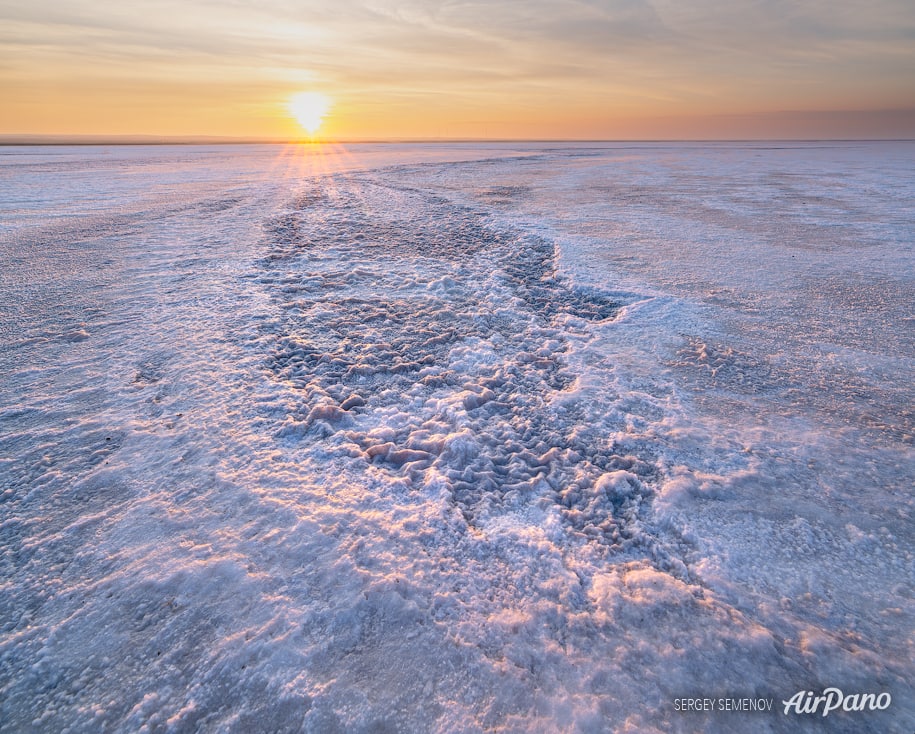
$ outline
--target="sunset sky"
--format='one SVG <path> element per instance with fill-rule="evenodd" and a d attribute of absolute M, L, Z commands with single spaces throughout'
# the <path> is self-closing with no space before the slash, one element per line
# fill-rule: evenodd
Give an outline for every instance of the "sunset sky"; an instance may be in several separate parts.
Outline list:
<path fill-rule="evenodd" d="M 0 134 L 211 136 L 287 139 L 304 135 L 288 106 L 293 95 L 307 93 L 328 103 L 318 135 L 338 139 L 492 138 L 569 139 L 915 137 L 915 4 L 910 0 L 727 0 L 540 0 L 445 2 L 414 0 L 263 0 L 173 0 L 0 0 Z"/>

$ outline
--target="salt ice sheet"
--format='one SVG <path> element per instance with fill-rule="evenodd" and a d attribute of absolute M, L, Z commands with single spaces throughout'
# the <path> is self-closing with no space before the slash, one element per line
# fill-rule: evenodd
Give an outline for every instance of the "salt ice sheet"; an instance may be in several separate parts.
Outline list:
<path fill-rule="evenodd" d="M 2 610 L 0 722 L 9 730 L 214 731 L 821 731 L 821 722 L 774 713 L 740 717 L 675 712 L 673 699 L 693 695 L 786 698 L 798 690 L 891 691 L 894 704 L 884 713 L 831 715 L 831 731 L 911 731 L 913 724 L 913 340 L 913 158 L 912 144 L 582 146 L 365 146 L 347 149 L 244 147 L 0 148 L 3 339 L 0 354 Z"/>

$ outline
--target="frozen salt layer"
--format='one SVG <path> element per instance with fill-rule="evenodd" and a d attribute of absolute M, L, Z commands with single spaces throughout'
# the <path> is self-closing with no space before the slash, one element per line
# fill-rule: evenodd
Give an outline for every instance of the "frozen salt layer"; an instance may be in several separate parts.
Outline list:
<path fill-rule="evenodd" d="M 266 147 L 116 149 L 2 150 L 0 415 L 2 585 L 0 597 L 0 720 L 4 731 L 583 731 L 911 731 L 914 725 L 912 462 L 915 145 L 847 145 L 773 150 L 765 146 L 371 146 L 322 156 Z M 783 715 L 781 700 L 828 687 L 893 695 L 887 711 Z M 773 713 L 677 712 L 674 700 L 689 696 L 772 698 Z"/>

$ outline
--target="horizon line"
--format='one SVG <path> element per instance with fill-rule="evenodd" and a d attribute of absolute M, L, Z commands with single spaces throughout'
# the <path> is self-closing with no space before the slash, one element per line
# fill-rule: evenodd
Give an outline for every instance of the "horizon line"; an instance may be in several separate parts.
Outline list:
<path fill-rule="evenodd" d="M 439 137 L 307 139 L 301 138 L 256 138 L 190 135 L 184 136 L 132 135 L 113 135 L 15 134 L 0 134 L 0 146 L 6 147 L 25 146 L 94 146 L 167 145 L 288 145 L 405 144 L 454 143 L 508 143 L 512 144 L 539 143 L 756 143 L 873 142 L 915 142 L 915 137 L 867 137 L 781 138 L 777 137 L 711 138 L 483 138 L 461 137 L 457 138 Z"/>

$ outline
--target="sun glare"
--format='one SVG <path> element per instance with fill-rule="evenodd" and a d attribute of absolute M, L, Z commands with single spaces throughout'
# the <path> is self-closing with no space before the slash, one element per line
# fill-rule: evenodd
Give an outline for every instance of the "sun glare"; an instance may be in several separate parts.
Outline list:
<path fill-rule="evenodd" d="M 303 129 L 312 137 L 317 133 L 325 116 L 330 108 L 330 99 L 323 94 L 316 92 L 300 92 L 291 97 L 288 104 L 289 111 Z"/>

